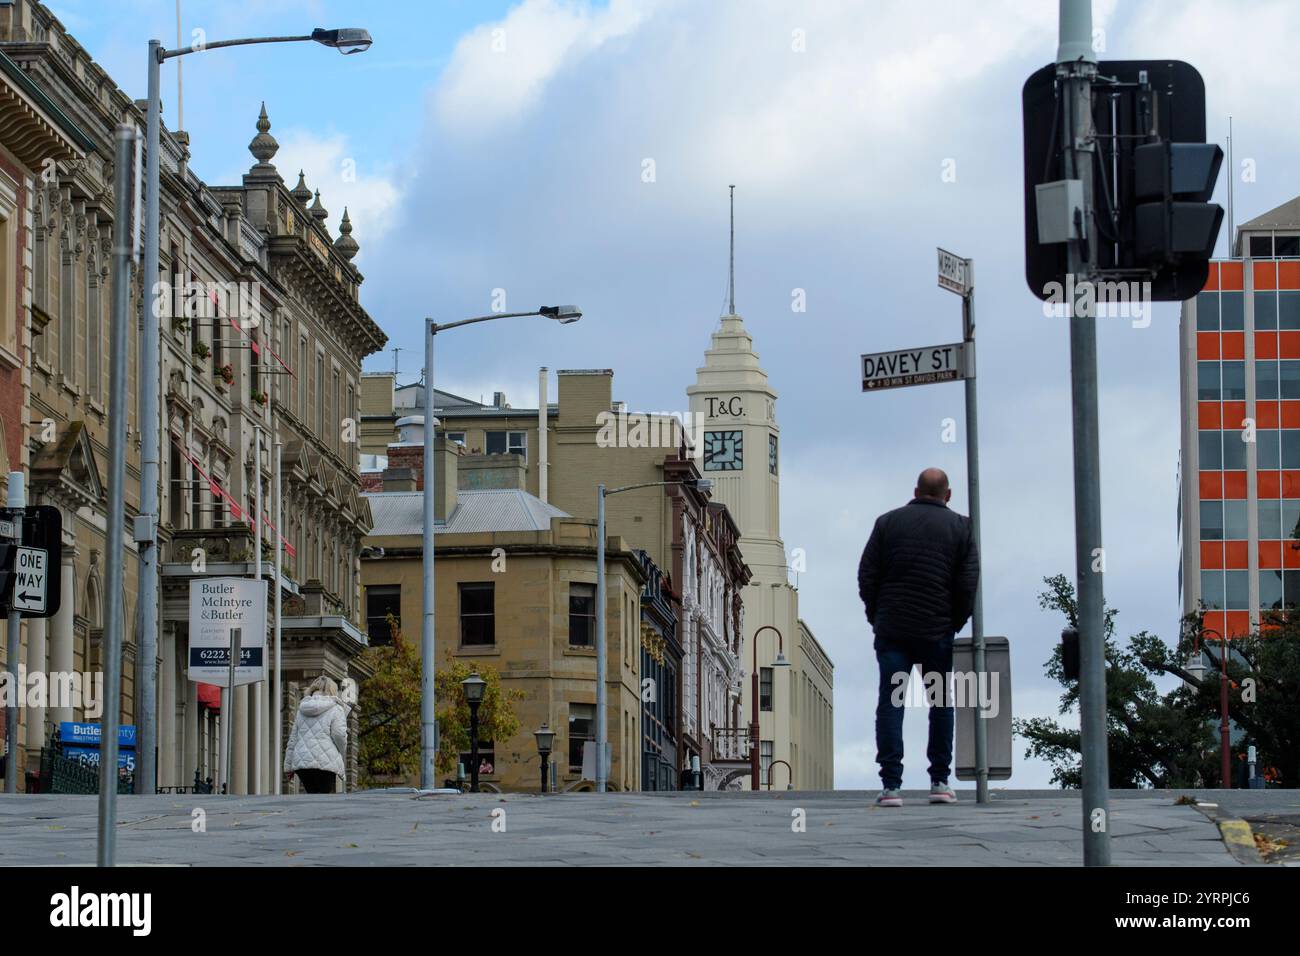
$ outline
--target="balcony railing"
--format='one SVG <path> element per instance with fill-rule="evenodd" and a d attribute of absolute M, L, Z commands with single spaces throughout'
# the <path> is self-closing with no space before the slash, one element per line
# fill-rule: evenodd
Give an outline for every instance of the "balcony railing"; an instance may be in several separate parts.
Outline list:
<path fill-rule="evenodd" d="M 750 729 L 746 727 L 713 727 L 710 740 L 712 760 L 749 760 L 751 749 Z"/>

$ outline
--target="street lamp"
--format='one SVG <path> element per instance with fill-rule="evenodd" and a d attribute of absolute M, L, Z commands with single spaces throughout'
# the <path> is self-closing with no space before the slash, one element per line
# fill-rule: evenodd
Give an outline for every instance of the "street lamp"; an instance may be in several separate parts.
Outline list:
<path fill-rule="evenodd" d="M 487 684 L 476 671 L 460 682 L 470 710 L 471 764 L 471 792 L 479 792 L 478 712 Z"/>
<path fill-rule="evenodd" d="M 759 712 L 758 638 L 764 630 L 771 630 L 776 633 L 778 641 L 778 652 L 772 666 L 781 668 L 791 666 L 783 654 L 783 638 L 779 629 L 772 625 L 763 625 L 753 633 L 753 658 L 751 700 L 751 790 L 759 790 L 760 767 Z"/>
<path fill-rule="evenodd" d="M 688 478 L 678 480 L 640 483 L 607 490 L 603 483 L 598 485 L 597 534 L 597 575 L 596 696 L 597 728 L 596 791 L 606 793 L 607 779 L 605 763 L 605 753 L 607 746 L 606 681 L 606 583 L 605 560 L 606 537 L 605 522 L 605 499 L 610 495 L 648 487 L 662 487 L 676 485 L 696 488 L 701 491 L 709 491 L 712 486 L 711 480 L 700 478 Z"/>
<path fill-rule="evenodd" d="M 549 757 L 553 747 L 555 732 L 549 728 L 548 722 L 544 722 L 534 733 L 541 764 L 541 793 L 548 793 L 548 773 Z"/>
<path fill-rule="evenodd" d="M 165 51 L 157 39 L 148 42 L 148 57 L 143 286 L 150 305 L 144 317 L 145 325 L 139 364 L 142 372 L 140 408 L 141 432 L 141 501 L 132 533 L 140 554 L 138 614 L 139 659 L 143 664 L 140 680 L 137 792 L 151 793 L 155 790 L 157 679 L 154 663 L 157 657 L 159 616 L 159 552 L 156 532 L 160 517 L 159 491 L 161 448 L 161 328 L 159 319 L 160 291 L 158 280 L 160 220 L 160 67 L 165 60 L 211 49 L 252 44 L 315 41 L 347 53 L 361 52 L 371 46 L 370 34 L 363 29 L 315 30 L 310 35 L 248 38 L 207 42 Z M 281 708 L 277 705 L 281 682 L 277 679 L 276 733 L 278 740 Z"/>
<path fill-rule="evenodd" d="M 542 307 L 531 312 L 497 313 L 440 324 L 425 318 L 425 367 L 423 405 L 424 418 L 423 483 L 423 607 L 421 641 L 422 676 L 421 689 L 421 790 L 432 790 L 435 785 L 435 765 L 438 746 L 435 687 L 435 495 L 434 443 L 437 421 L 434 416 L 434 338 L 439 332 L 473 324 L 511 317 L 542 316 L 567 324 L 578 321 L 583 314 L 576 305 Z M 545 436 L 539 435 L 539 441 L 545 441 Z"/>

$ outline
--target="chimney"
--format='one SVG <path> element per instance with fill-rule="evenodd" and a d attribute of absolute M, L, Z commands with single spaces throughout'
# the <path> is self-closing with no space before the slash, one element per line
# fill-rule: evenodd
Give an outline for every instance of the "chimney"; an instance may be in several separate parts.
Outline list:
<path fill-rule="evenodd" d="M 506 489 L 526 490 L 525 465 L 523 456 L 514 453 L 489 455 L 483 454 L 467 454 L 458 458 L 456 476 L 460 488 L 467 490 Z"/>
<path fill-rule="evenodd" d="M 561 370 L 557 372 L 558 386 L 558 399 L 561 413 L 567 426 L 599 428 L 597 416 L 602 413 L 609 413 L 612 409 L 612 369 L 589 369 L 585 370 Z"/>
<path fill-rule="evenodd" d="M 424 453 L 425 433 L 423 416 L 415 415 L 398 419 L 399 440 L 388 446 L 388 466 L 383 475 L 384 491 L 424 491 Z M 459 483 L 457 463 L 460 447 L 457 443 L 448 443 L 444 435 L 438 434 L 434 448 L 435 518 L 445 521 L 448 515 L 455 510 Z"/>

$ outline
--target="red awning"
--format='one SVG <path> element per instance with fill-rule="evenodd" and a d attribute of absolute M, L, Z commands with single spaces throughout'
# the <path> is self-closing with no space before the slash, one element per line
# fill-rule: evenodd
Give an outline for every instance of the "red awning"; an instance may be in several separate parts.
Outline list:
<path fill-rule="evenodd" d="M 208 474 L 204 470 L 198 462 L 183 446 L 179 437 L 172 432 L 173 443 L 207 484 L 213 495 L 225 501 L 230 509 L 232 517 L 236 520 L 242 520 L 245 516 L 245 512 L 236 499 Z M 280 540 L 286 553 L 291 557 L 296 557 L 296 548 L 280 533 Z M 271 532 L 279 534 L 278 530 L 270 519 L 263 513 L 262 522 Z"/>
<path fill-rule="evenodd" d="M 217 686 L 201 682 L 197 682 L 197 696 L 199 704 L 213 711 L 220 712 L 221 694 L 221 688 Z"/>

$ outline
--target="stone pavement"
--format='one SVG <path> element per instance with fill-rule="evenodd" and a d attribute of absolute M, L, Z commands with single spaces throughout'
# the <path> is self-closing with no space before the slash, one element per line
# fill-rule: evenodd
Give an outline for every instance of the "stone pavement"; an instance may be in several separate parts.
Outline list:
<path fill-rule="evenodd" d="M 1054 791 L 997 791 L 990 806 L 976 806 L 972 792 L 960 790 L 957 806 L 929 806 L 923 792 L 907 793 L 904 808 L 874 808 L 874 794 L 859 791 L 740 793 L 527 794 L 415 795 L 409 791 L 373 791 L 342 795 L 285 797 L 125 796 L 118 799 L 118 864 L 280 866 L 327 865 L 848 865 L 1075 866 L 1081 863 L 1079 795 Z M 1111 799 L 1112 857 L 1116 865 L 1240 865 L 1227 849 L 1213 820 L 1192 806 L 1176 805 L 1171 794 L 1146 791 Z M 97 798 L 92 796 L 0 795 L 0 865 L 89 865 L 95 860 Z M 206 832 L 195 832 L 196 809 L 204 811 Z"/>

